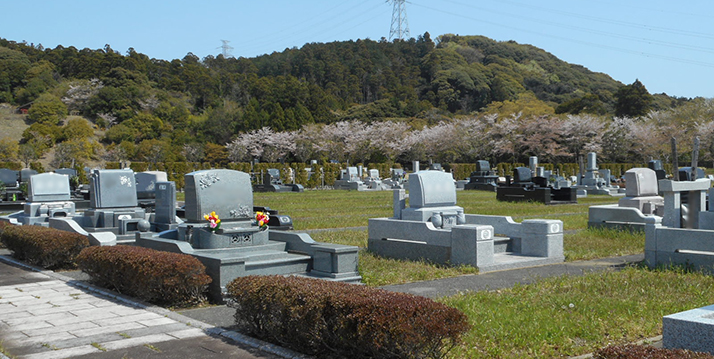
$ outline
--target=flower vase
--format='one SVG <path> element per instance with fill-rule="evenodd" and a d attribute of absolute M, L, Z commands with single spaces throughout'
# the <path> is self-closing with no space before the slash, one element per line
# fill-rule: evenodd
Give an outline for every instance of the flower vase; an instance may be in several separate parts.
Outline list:
<path fill-rule="evenodd" d="M 441 214 L 439 213 L 433 213 L 431 217 L 431 221 L 435 228 L 441 228 L 443 224 L 443 218 Z"/>

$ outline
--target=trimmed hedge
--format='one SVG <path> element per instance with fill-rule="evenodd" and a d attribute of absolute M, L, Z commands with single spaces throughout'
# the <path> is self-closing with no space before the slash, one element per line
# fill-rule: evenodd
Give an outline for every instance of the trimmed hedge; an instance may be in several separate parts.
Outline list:
<path fill-rule="evenodd" d="M 460 341 L 461 335 L 470 328 L 465 315 L 458 310 L 424 297 L 338 282 L 300 277 L 266 276 L 248 276 L 237 278 L 227 285 L 228 305 L 236 309 L 235 322 L 241 330 L 259 338 L 288 347 L 302 353 L 322 357 L 369 358 L 441 358 Z"/>
<path fill-rule="evenodd" d="M 13 252 L 13 257 L 19 260 L 48 269 L 69 268 L 75 268 L 75 259 L 83 249 L 89 246 L 89 242 L 86 236 L 79 234 L 61 230 L 31 225 L 25 226 L 5 225 L 0 232 L 0 240 L 7 248 Z"/>
<path fill-rule="evenodd" d="M 625 345 L 610 346 L 600 349 L 593 354 L 593 359 L 638 359 L 642 358 L 657 359 L 714 359 L 714 356 L 708 353 L 696 352 L 679 349 L 671 349 L 657 348 L 650 346 L 629 344 Z"/>
<path fill-rule="evenodd" d="M 13 226 L 8 222 L 4 221 L 0 221 L 0 248 L 6 248 L 6 247 L 3 240 L 2 242 L 2 236 L 3 228 L 7 227 L 8 226 Z"/>
<path fill-rule="evenodd" d="M 203 303 L 206 299 L 205 294 L 209 284 L 212 280 L 205 272 L 205 266 L 197 259 L 189 255 L 160 251 L 147 248 L 121 245 L 116 246 L 90 247 L 82 251 L 76 260 L 79 267 L 82 271 L 90 275 L 92 282 L 100 286 L 153 303 L 168 306 L 186 306 Z"/>

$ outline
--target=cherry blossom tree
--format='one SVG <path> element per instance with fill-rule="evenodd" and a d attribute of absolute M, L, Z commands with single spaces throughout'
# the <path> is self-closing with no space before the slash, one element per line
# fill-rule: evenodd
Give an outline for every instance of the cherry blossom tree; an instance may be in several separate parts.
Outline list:
<path fill-rule="evenodd" d="M 520 114 L 515 114 L 505 118 L 497 119 L 493 124 L 489 132 L 490 138 L 488 146 L 491 150 L 491 155 L 495 160 L 495 162 L 503 162 L 516 161 L 519 148 L 522 136 L 519 132 L 519 128 Z"/>
<path fill-rule="evenodd" d="M 371 144 L 376 151 L 384 155 L 389 162 L 395 161 L 402 153 L 406 152 L 408 148 L 408 144 L 406 140 L 410 127 L 406 123 L 393 121 L 386 121 L 378 123 L 374 123 L 370 126 Z"/>
<path fill-rule="evenodd" d="M 601 153 L 602 149 L 602 138 L 605 131 L 605 123 L 603 119 L 591 114 L 584 113 L 575 115 L 569 114 L 560 126 L 561 142 L 567 155 L 572 155 L 576 162 L 580 155 L 591 152 Z"/>
<path fill-rule="evenodd" d="M 193 143 L 191 144 L 185 144 L 182 148 L 182 154 L 188 162 L 198 162 L 202 160 L 204 156 L 204 150 L 202 145 L 198 143 Z"/>
<path fill-rule="evenodd" d="M 237 162 L 250 161 L 251 159 L 248 149 L 250 138 L 247 136 L 241 136 L 239 135 L 232 141 L 226 145 L 226 148 L 228 153 L 228 157 L 231 162 Z"/>

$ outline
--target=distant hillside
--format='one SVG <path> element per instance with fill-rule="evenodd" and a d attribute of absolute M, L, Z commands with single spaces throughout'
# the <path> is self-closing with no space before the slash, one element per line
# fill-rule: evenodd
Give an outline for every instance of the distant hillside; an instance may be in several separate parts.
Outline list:
<path fill-rule="evenodd" d="M 441 35 L 435 41 L 426 33 L 414 39 L 393 42 L 365 40 L 310 44 L 254 58 L 198 57 L 190 53 L 183 58 L 170 61 L 153 59 L 130 48 L 124 56 L 109 46 L 98 50 L 58 47 L 51 49 L 0 39 L 0 103 L 26 104 L 45 96 L 43 101 L 62 99 L 69 113 L 84 116 L 103 128 L 109 128 L 103 140 L 106 144 L 150 140 L 170 140 L 174 145 L 192 142 L 225 144 L 238 133 L 269 127 L 275 131 L 296 130 L 309 123 L 332 123 L 342 120 L 372 121 L 394 119 L 431 123 L 457 116 L 486 111 L 517 111 L 524 101 L 537 114 L 588 112 L 601 115 L 613 115 L 617 90 L 624 86 L 607 75 L 590 71 L 583 66 L 566 63 L 542 49 L 513 42 L 499 42 L 480 36 Z M 678 104 L 684 100 L 658 95 L 653 104 L 655 109 Z M 46 134 L 52 129 L 44 127 L 36 130 Z"/>

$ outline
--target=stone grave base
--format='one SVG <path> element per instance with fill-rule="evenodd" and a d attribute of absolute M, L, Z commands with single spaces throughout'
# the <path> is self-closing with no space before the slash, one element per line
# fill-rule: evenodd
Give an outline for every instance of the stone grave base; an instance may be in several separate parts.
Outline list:
<path fill-rule="evenodd" d="M 587 196 L 588 194 L 595 195 L 607 195 L 615 197 L 624 197 L 626 193 L 624 188 L 612 187 L 604 187 L 590 186 L 581 185 L 577 186 L 573 186 L 578 190 L 578 196 L 583 197 Z"/>
<path fill-rule="evenodd" d="M 516 223 L 510 217 L 477 215 L 465 215 L 466 224 L 456 225 L 447 229 L 437 228 L 430 222 L 384 218 L 369 219 L 369 231 L 368 249 L 381 256 L 398 259 L 425 260 L 434 263 L 448 265 L 469 265 L 477 267 L 483 272 L 518 268 L 563 262 L 562 222 L 550 220 L 527 220 L 522 223 Z"/>
<path fill-rule="evenodd" d="M 253 185 L 253 192 L 281 192 L 279 193 L 288 192 L 304 192 L 304 188 L 301 184 L 283 185 L 271 185 L 259 184 L 257 185 Z"/>
<path fill-rule="evenodd" d="M 663 347 L 670 349 L 686 349 L 694 351 L 714 353 L 714 305 L 711 305 L 674 314 L 663 317 Z"/>
<path fill-rule="evenodd" d="M 647 221 L 654 221 L 654 223 L 661 223 L 662 217 L 653 215 L 644 215 L 639 209 L 631 207 L 620 207 L 616 204 L 611 205 L 602 205 L 589 207 L 589 211 L 588 228 L 603 228 L 620 229 L 634 231 L 640 231 L 644 232 Z"/>
<path fill-rule="evenodd" d="M 678 228 L 671 228 L 652 223 L 645 226 L 645 262 L 651 269 L 660 265 L 668 266 L 673 265 L 681 265 L 699 271 L 714 274 L 714 230 Z"/>
<path fill-rule="evenodd" d="M 187 242 L 178 240 L 177 230 L 158 233 L 137 233 L 135 245 L 165 251 L 192 255 L 205 265 L 207 273 L 213 280 L 209 287 L 209 296 L 213 302 L 222 302 L 222 295 L 226 290 L 226 285 L 236 278 L 251 275 L 298 275 L 359 284 L 361 277 L 357 271 L 358 247 L 314 242 L 308 234 L 276 231 L 269 231 L 269 240 L 264 244 L 225 248 L 197 249 Z"/>
<path fill-rule="evenodd" d="M 537 187 L 530 189 L 519 187 L 499 186 L 497 189 L 497 200 L 501 201 L 516 202 L 525 202 L 530 201 L 543 203 L 547 205 L 577 203 L 577 193 L 575 188 L 571 187 L 558 189 L 554 189 L 549 187 Z"/>
<path fill-rule="evenodd" d="M 465 190 L 478 190 L 485 191 L 496 192 L 498 187 L 497 183 L 467 183 L 464 187 Z"/>

